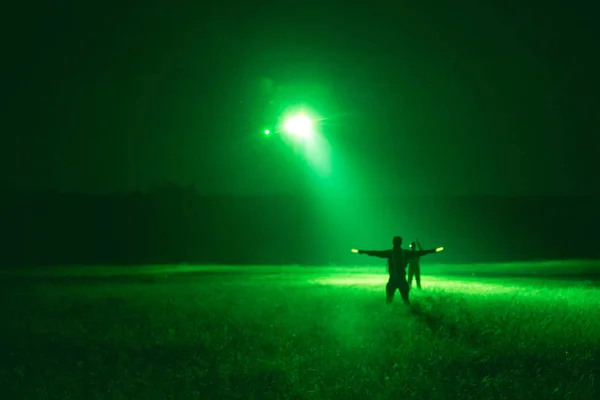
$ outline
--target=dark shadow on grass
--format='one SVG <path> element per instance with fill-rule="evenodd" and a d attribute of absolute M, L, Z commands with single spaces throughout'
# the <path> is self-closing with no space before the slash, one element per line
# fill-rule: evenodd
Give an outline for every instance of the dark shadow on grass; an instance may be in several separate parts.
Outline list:
<path fill-rule="evenodd" d="M 478 346 L 486 346 L 490 344 L 486 336 L 474 329 L 465 330 L 461 328 L 460 324 L 456 321 L 442 314 L 437 314 L 426 309 L 419 303 L 412 303 L 410 309 L 410 313 L 420 322 L 429 328 L 432 332 L 453 340 L 466 340 L 470 343 L 477 343 Z"/>

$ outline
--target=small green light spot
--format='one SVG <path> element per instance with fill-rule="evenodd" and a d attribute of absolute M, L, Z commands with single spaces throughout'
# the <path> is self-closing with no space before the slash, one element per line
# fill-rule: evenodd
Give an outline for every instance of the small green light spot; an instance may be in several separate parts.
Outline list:
<path fill-rule="evenodd" d="M 356 249 L 351 249 L 351 252 L 356 253 L 358 253 L 358 250 Z"/>
<path fill-rule="evenodd" d="M 272 132 L 271 131 L 267 129 L 267 130 L 264 131 L 265 136 L 266 135 L 268 135 Z"/>

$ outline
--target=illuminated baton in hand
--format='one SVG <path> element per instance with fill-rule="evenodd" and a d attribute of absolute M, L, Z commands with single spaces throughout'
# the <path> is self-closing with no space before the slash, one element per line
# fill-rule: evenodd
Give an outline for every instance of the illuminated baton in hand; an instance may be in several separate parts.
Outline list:
<path fill-rule="evenodd" d="M 358 250 L 356 249 L 351 249 L 351 252 L 354 253 L 358 253 Z"/>
<path fill-rule="evenodd" d="M 436 253 L 439 252 L 443 251 L 444 249 L 444 247 L 439 247 L 435 249 Z"/>

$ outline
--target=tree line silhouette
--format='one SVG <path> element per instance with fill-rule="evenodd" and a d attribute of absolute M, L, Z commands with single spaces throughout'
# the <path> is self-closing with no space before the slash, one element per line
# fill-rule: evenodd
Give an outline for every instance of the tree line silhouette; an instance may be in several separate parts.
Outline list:
<path fill-rule="evenodd" d="M 3 266 L 43 265 L 200 263 L 223 264 L 282 264 L 325 265 L 332 262 L 340 264 L 355 264 L 360 262 L 347 249 L 367 242 L 360 228 L 347 228 L 344 221 L 359 217 L 366 221 L 370 218 L 369 213 L 349 212 L 334 223 L 324 221 L 319 199 L 308 196 L 244 196 L 202 195 L 194 188 L 165 183 L 144 192 L 96 194 L 46 192 L 2 191 L 0 212 L 3 249 L 0 259 Z M 428 223 L 419 227 L 448 249 L 440 260 L 446 262 L 477 262 L 569 258 L 600 258 L 598 225 L 600 221 L 599 200 L 592 197 L 529 197 L 513 198 L 486 196 L 461 197 L 379 198 L 380 203 L 395 204 L 413 214 L 412 220 L 426 219 Z M 372 202 L 372 198 L 340 198 L 336 200 L 347 205 Z M 398 226 L 399 234 L 403 234 L 404 226 Z M 378 246 L 384 248 L 390 244 L 386 241 Z M 378 229 L 376 220 L 371 229 Z"/>

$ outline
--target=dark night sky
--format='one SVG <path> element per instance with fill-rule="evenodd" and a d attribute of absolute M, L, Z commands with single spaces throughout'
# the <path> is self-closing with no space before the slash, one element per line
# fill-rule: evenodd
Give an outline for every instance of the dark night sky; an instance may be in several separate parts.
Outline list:
<path fill-rule="evenodd" d="M 594 170 L 600 170 L 596 152 L 600 122 L 598 94 L 598 7 L 591 2 L 548 2 L 498 1 L 492 6 L 471 0 L 387 4 L 279 1 L 272 4 L 248 2 L 135 2 L 82 1 L 26 3 L 3 11 L 2 112 L 2 181 L 21 187 L 93 192 L 142 189 L 167 179 L 208 192 L 244 193 L 301 191 L 312 178 L 309 171 L 288 148 L 260 133 L 277 119 L 281 103 L 305 102 L 327 118 L 322 127 L 332 146 L 333 170 L 329 182 L 340 190 L 353 185 L 367 191 L 394 180 L 404 180 L 393 192 L 408 194 L 548 194 L 597 192 Z"/>

